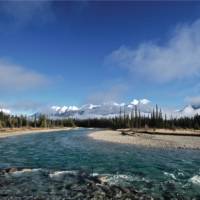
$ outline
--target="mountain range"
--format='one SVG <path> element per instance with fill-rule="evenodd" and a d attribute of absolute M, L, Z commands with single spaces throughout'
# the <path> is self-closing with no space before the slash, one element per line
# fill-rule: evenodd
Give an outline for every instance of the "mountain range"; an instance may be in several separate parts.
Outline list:
<path fill-rule="evenodd" d="M 57 118 L 64 117 L 68 117 L 80 119 L 95 118 L 109 118 L 120 115 L 120 111 L 123 115 L 125 111 L 125 113 L 130 115 L 132 110 L 134 110 L 136 105 L 138 110 L 140 110 L 141 115 L 146 116 L 150 116 L 156 106 L 146 99 L 133 99 L 133 101 L 126 103 L 108 102 L 100 104 L 86 104 L 79 107 L 75 106 L 52 106 L 48 109 L 42 112 L 37 113 L 37 114 L 41 114 L 42 113 L 54 118 L 59 117 Z M 188 105 L 183 108 L 184 109 L 177 110 L 173 109 L 161 108 L 163 116 L 166 115 L 168 119 L 169 118 L 174 117 L 174 118 L 187 117 L 192 117 L 195 115 L 200 114 L 200 107 L 192 105 Z"/>
<path fill-rule="evenodd" d="M 79 107 L 73 105 L 71 106 L 51 106 L 47 108 L 38 111 L 31 116 L 35 115 L 38 116 L 42 114 L 44 114 L 51 118 L 62 118 L 69 117 L 78 119 L 97 118 L 110 118 L 115 116 L 119 116 L 121 111 L 121 115 L 125 113 L 130 115 L 132 110 L 134 110 L 136 105 L 138 110 L 140 110 L 141 115 L 146 116 L 150 116 L 153 111 L 154 108 L 155 111 L 155 104 L 153 104 L 147 99 L 133 99 L 133 101 L 126 103 L 108 102 L 100 104 L 86 104 Z M 166 115 L 168 119 L 169 118 L 192 117 L 195 115 L 199 114 L 200 116 L 200 106 L 196 105 L 188 105 L 183 108 L 184 109 L 177 110 L 173 109 L 161 108 L 163 116 Z M 9 109 L 1 108 L 0 107 L 0 111 L 1 111 L 7 114 L 12 114 L 12 113 Z"/>

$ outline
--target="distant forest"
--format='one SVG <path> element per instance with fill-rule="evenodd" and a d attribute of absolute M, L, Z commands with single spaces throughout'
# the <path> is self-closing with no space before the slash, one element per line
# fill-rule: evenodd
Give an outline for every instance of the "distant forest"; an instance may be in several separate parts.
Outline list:
<path fill-rule="evenodd" d="M 183 128 L 200 129 L 200 116 L 198 115 L 193 117 L 169 118 L 165 115 L 163 116 L 161 109 L 159 109 L 157 105 L 156 107 L 149 116 L 143 116 L 136 105 L 129 114 L 125 113 L 125 108 L 123 112 L 120 107 L 119 115 L 115 117 L 111 118 L 91 119 L 74 119 L 72 118 L 54 119 L 49 118 L 45 115 L 41 115 L 38 117 L 35 116 L 29 117 L 23 115 L 19 116 L 15 116 L 6 114 L 0 111 L 0 128 L 33 127 L 49 128 L 56 127 L 76 127 L 74 126 L 82 127 L 86 127 L 109 128 L 115 129 L 124 128 L 165 128 L 170 129 Z"/>

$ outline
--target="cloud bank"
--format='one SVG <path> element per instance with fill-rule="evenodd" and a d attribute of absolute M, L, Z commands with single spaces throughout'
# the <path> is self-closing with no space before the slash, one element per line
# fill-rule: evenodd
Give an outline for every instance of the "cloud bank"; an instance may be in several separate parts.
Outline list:
<path fill-rule="evenodd" d="M 118 49 L 114 51 L 108 56 L 107 61 L 117 66 L 124 67 L 132 72 L 149 78 L 158 82 L 166 82 L 173 81 L 178 79 L 180 80 L 191 77 L 199 76 L 200 70 L 200 19 L 190 24 L 186 24 L 178 25 L 173 32 L 167 42 L 161 45 L 151 42 L 145 42 L 139 45 L 138 48 L 130 48 L 126 46 L 123 46 Z"/>
<path fill-rule="evenodd" d="M 192 96 L 190 97 L 186 97 L 185 99 L 186 103 L 194 106 L 200 106 L 200 96 Z"/>
<path fill-rule="evenodd" d="M 35 22 L 41 24 L 43 24 L 51 21 L 55 19 L 55 15 L 52 9 L 52 1 L 4 1 L 0 3 L 0 13 L 2 13 L 4 17 L 4 21 L 6 21 L 5 25 L 7 26 L 11 25 L 12 26 L 19 27 L 27 25 L 30 23 L 34 23 Z"/>
<path fill-rule="evenodd" d="M 99 104 L 103 102 L 114 102 L 120 100 L 121 100 L 123 92 L 124 94 L 127 89 L 127 86 L 123 84 L 117 84 L 111 87 L 108 87 L 106 90 L 102 91 L 94 91 L 91 95 L 87 97 L 86 102 L 87 103 Z"/>
<path fill-rule="evenodd" d="M 13 64 L 0 60 L 0 89 L 3 90 L 8 90 L 12 89 L 12 91 L 18 90 L 16 91 L 25 90 L 36 88 L 40 88 L 47 85 L 50 82 L 46 76 L 37 72 L 33 71 L 30 70 L 18 65 Z"/>

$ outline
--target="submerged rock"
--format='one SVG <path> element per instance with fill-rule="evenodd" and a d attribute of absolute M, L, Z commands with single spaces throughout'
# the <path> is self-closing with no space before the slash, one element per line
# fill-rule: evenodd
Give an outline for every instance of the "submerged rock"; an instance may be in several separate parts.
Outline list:
<path fill-rule="evenodd" d="M 72 199 L 77 200 L 108 200 L 118 199 L 122 200 L 141 199 L 147 200 L 153 198 L 146 195 L 136 190 L 132 187 L 123 187 L 115 185 L 110 185 L 104 180 L 102 182 L 99 176 L 93 176 L 88 173 L 81 171 L 82 172 L 66 171 L 57 171 L 38 169 L 22 169 L 12 168 L 10 169 L 0 170 L 0 200 L 16 200 L 20 199 L 27 200 L 66 200 Z"/>

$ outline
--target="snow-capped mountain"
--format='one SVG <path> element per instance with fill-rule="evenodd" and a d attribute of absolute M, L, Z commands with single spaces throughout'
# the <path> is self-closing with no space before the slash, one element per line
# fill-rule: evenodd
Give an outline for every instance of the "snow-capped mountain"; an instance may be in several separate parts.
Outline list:
<path fill-rule="evenodd" d="M 101 104 L 86 104 L 78 107 L 74 105 L 68 106 L 52 106 L 43 108 L 43 110 L 40 110 L 31 116 L 35 115 L 38 116 L 42 114 L 44 114 L 52 118 L 64 118 L 68 117 L 80 119 L 95 118 L 109 118 L 117 116 L 119 116 L 121 111 L 121 114 L 125 113 L 130 115 L 132 111 L 134 111 L 136 106 L 138 111 L 139 109 L 142 116 L 150 116 L 154 108 L 154 112 L 155 110 L 155 104 L 153 104 L 147 99 L 134 99 L 128 103 L 120 102 L 122 103 L 114 102 L 105 102 Z M 167 118 L 169 118 L 192 117 L 196 115 L 200 115 L 200 106 L 191 104 L 186 106 L 182 109 L 178 110 L 166 108 L 161 108 L 163 116 L 163 118 L 165 114 Z M 7 114 L 13 114 L 10 109 L 1 107 L 0 110 L 1 111 Z"/>
<path fill-rule="evenodd" d="M 78 107 L 74 106 L 62 106 L 64 107 L 56 106 L 52 106 L 51 109 L 53 112 L 61 114 L 68 112 L 78 111 L 80 109 Z"/>
<path fill-rule="evenodd" d="M 68 117 L 80 119 L 95 118 L 109 118 L 117 116 L 119 117 L 120 111 L 122 115 L 125 111 L 125 113 L 130 115 L 133 110 L 134 110 L 136 106 L 138 110 L 140 110 L 141 115 L 146 116 L 150 116 L 154 108 L 155 111 L 155 105 L 154 105 L 147 99 L 133 99 L 131 102 L 127 103 L 108 102 L 100 104 L 86 104 L 79 107 L 75 106 L 53 106 L 49 109 L 44 112 L 42 112 L 38 113 L 38 114 L 42 113 L 48 115 L 50 117 L 58 118 L 63 117 Z M 162 110 L 163 118 L 165 114 L 167 118 L 169 118 L 192 117 L 198 114 L 200 115 L 200 106 L 186 105 L 183 109 L 179 110 L 163 108 L 161 108 Z"/>
<path fill-rule="evenodd" d="M 200 114 L 200 107 L 191 105 L 189 105 L 185 106 L 182 110 L 178 110 L 177 112 L 174 113 L 178 116 L 176 117 L 192 117 L 198 114 L 199 116 Z"/>
<path fill-rule="evenodd" d="M 189 117 L 194 117 L 196 115 L 200 115 L 200 107 L 194 106 L 190 104 L 186 106 L 182 109 L 177 110 L 171 109 L 162 109 L 162 113 L 167 116 L 168 120 L 170 118 L 174 118 Z"/>
<path fill-rule="evenodd" d="M 1 108 L 0 107 L 0 112 L 2 112 L 6 114 L 11 114 L 11 111 L 9 109 Z"/>
<path fill-rule="evenodd" d="M 150 101 L 146 99 L 142 99 L 140 100 L 134 99 L 134 100 L 127 104 L 126 103 L 108 102 L 96 105 L 97 104 L 86 104 L 79 107 L 75 106 L 52 106 L 47 110 L 39 112 L 47 115 L 51 117 L 70 117 L 79 119 L 94 118 L 108 118 L 112 117 L 117 116 L 125 111 L 126 114 L 130 114 L 132 110 L 133 110 L 135 106 L 142 112 L 140 113 L 144 115 L 148 115 L 151 113 L 152 109 L 152 105 L 150 105 Z"/>

